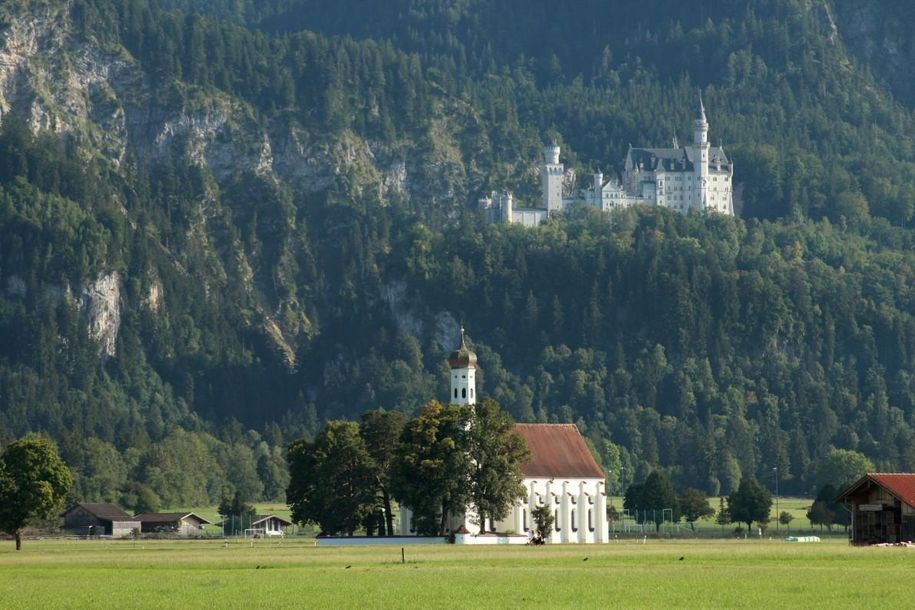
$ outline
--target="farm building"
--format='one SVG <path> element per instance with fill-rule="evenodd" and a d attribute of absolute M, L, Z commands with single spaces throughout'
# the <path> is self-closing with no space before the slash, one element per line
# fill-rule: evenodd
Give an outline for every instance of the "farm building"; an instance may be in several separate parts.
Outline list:
<path fill-rule="evenodd" d="M 292 526 L 292 522 L 275 515 L 235 516 L 229 515 L 216 525 L 223 528 L 223 534 L 227 536 L 239 535 L 283 536 L 285 528 Z"/>
<path fill-rule="evenodd" d="M 839 498 L 848 505 L 851 512 L 851 535 L 853 544 L 896 543 L 906 541 L 915 541 L 915 473 L 868 473 L 842 491 Z"/>
<path fill-rule="evenodd" d="M 251 523 L 252 530 L 264 530 L 261 532 L 255 532 L 268 536 L 283 536 L 285 528 L 291 526 L 292 522 L 274 515 L 257 515 Z"/>
<path fill-rule="evenodd" d="M 86 536 L 98 536 L 103 535 L 117 538 L 130 536 L 141 529 L 140 521 L 131 516 L 116 505 L 109 503 L 77 503 L 62 514 L 64 520 L 63 529 L 74 534 Z"/>
<path fill-rule="evenodd" d="M 211 522 L 193 513 L 182 513 L 144 513 L 134 517 L 141 522 L 141 533 L 173 534 L 182 537 L 194 537 L 204 534 L 204 526 Z"/>

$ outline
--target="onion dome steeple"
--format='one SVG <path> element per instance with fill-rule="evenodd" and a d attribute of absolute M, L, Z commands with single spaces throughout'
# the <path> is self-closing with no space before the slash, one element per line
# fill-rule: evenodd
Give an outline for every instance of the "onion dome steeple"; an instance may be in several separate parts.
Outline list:
<path fill-rule="evenodd" d="M 452 369 L 457 368 L 475 368 L 477 357 L 475 353 L 467 347 L 465 337 L 465 330 L 462 324 L 460 330 L 461 336 L 459 345 L 450 355 L 448 359 L 449 364 Z"/>
<path fill-rule="evenodd" d="M 462 405 L 472 405 L 476 404 L 475 385 L 475 377 L 477 358 L 476 354 L 467 347 L 463 325 L 461 328 L 461 337 L 459 346 L 450 354 L 448 361 L 451 371 L 449 400 L 454 404 Z"/>

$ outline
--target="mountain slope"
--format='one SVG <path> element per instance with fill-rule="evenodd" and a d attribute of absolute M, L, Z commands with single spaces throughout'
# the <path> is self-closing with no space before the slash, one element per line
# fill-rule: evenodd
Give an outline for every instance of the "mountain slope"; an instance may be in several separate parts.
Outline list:
<path fill-rule="evenodd" d="M 466 320 L 482 357 L 484 386 L 521 420 L 576 421 L 608 464 L 619 454 L 631 473 L 667 466 L 679 483 L 726 491 L 742 476 L 762 476 L 777 464 L 794 490 L 807 491 L 812 463 L 832 446 L 862 450 L 885 468 L 907 467 L 913 417 L 910 224 L 915 204 L 912 108 L 870 75 L 844 34 L 845 4 L 814 1 L 719 3 L 697 13 L 670 1 L 660 22 L 584 0 L 558 14 L 547 4 L 486 1 L 365 3 L 247 2 L 48 1 L 3 3 L 0 48 L 0 431 L 12 436 L 40 428 L 61 441 L 87 499 L 133 494 L 144 484 L 169 504 L 209 501 L 240 487 L 251 497 L 282 495 L 281 445 L 333 417 L 351 417 L 374 406 L 411 410 L 444 390 L 443 361 L 460 320 Z M 566 163 L 580 174 L 596 166 L 617 171 L 628 143 L 649 145 L 687 138 L 699 87 L 708 103 L 713 139 L 722 139 L 736 163 L 744 219 L 682 219 L 652 212 L 559 221 L 537 231 L 480 227 L 473 202 L 493 188 L 511 188 L 524 203 L 537 197 L 537 164 L 543 139 L 560 139 Z M 195 459 L 213 465 L 205 480 L 169 479 Z M 115 467 L 92 461 L 109 454 Z"/>

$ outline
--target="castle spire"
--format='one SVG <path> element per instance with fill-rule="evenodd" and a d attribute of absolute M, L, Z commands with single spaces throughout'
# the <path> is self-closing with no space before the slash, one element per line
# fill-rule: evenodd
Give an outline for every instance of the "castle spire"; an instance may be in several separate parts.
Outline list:
<path fill-rule="evenodd" d="M 701 122 L 707 122 L 707 121 L 702 95 L 701 88 L 699 91 L 699 99 L 700 117 Z"/>

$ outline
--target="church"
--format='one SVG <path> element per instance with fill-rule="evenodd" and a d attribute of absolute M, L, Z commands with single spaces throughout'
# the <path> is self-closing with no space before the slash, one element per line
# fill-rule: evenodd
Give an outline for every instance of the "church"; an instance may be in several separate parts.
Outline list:
<path fill-rule="evenodd" d="M 515 430 L 526 442 L 531 456 L 521 467 L 525 496 L 516 498 L 506 520 L 488 524 L 487 531 L 510 532 L 520 535 L 532 534 L 536 528 L 531 513 L 536 507 L 545 505 L 553 508 L 554 520 L 553 531 L 546 541 L 553 543 L 604 543 L 608 541 L 607 500 L 605 489 L 605 474 L 594 458 L 575 424 L 516 424 Z M 460 345 L 449 355 L 450 381 L 449 402 L 462 406 L 476 404 L 475 380 L 478 356 L 467 347 L 462 327 Z M 449 533 L 476 535 L 483 529 L 471 506 L 463 514 L 451 515 L 448 522 Z M 412 514 L 408 507 L 401 506 L 400 532 L 413 535 Z"/>
<path fill-rule="evenodd" d="M 629 148 L 621 180 L 606 179 L 600 171 L 594 173 L 589 184 L 570 195 L 564 192 L 565 168 L 560 161 L 560 148 L 555 143 L 544 148 L 544 162 L 541 167 L 542 201 L 539 207 L 527 208 L 517 207 L 510 192 L 496 193 L 478 202 L 487 222 L 537 226 L 552 215 L 562 213 L 576 205 L 596 208 L 605 212 L 634 205 L 662 206 L 685 214 L 692 210 L 704 213 L 734 214 L 733 197 L 733 164 L 720 146 L 714 148 L 709 141 L 709 128 L 704 105 L 700 94 L 698 116 L 694 122 L 693 145 L 681 147 L 675 137 L 671 148 Z"/>

